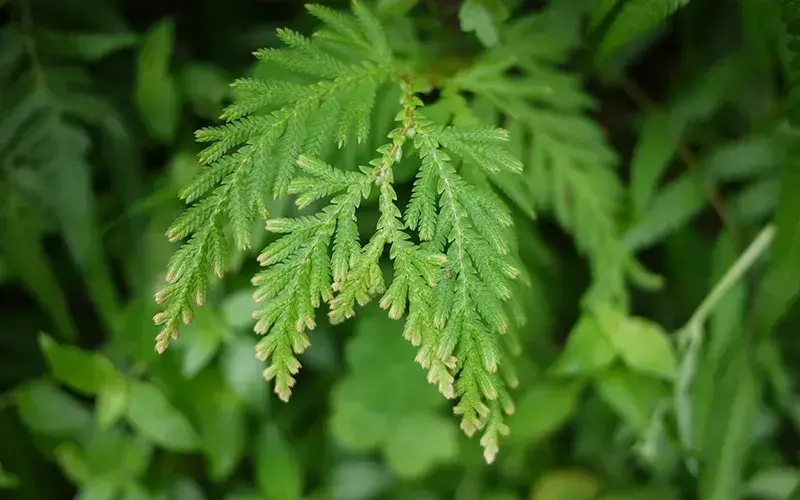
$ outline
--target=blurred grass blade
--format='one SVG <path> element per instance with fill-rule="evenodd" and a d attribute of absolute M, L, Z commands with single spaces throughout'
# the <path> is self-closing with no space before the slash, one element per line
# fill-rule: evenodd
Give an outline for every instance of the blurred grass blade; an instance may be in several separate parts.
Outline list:
<path fill-rule="evenodd" d="M 772 137 L 765 135 L 752 137 L 729 143 L 717 148 L 704 158 L 701 164 L 702 169 L 710 179 L 716 182 L 723 182 L 742 181 L 761 176 L 774 170 L 780 158 L 781 144 Z"/>
<path fill-rule="evenodd" d="M 776 210 L 781 190 L 781 182 L 777 179 L 772 179 L 768 178 L 747 185 L 735 196 L 731 200 L 730 205 L 734 212 L 742 221 L 750 223 L 757 223 L 767 218 Z"/>
<path fill-rule="evenodd" d="M 602 62 L 629 43 L 640 37 L 650 34 L 679 9 L 689 3 L 689 0 L 638 0 L 627 2 L 616 16 L 596 51 L 596 60 Z M 615 2 L 611 0 L 599 1 L 596 9 L 608 11 Z"/>
<path fill-rule="evenodd" d="M 790 157 L 784 164 L 782 170 L 780 192 L 777 211 L 775 217 L 776 234 L 770 261 L 761 284 L 757 307 L 761 333 L 765 333 L 772 329 L 784 315 L 800 291 L 800 169 Z"/>
<path fill-rule="evenodd" d="M 749 358 L 749 347 L 746 339 L 740 339 L 728 352 L 725 360 L 720 364 L 715 386 L 710 403 L 710 410 L 706 424 L 706 435 L 702 452 L 702 460 L 704 465 L 699 478 L 699 498 L 706 500 L 729 500 L 737 497 L 741 489 L 743 469 L 754 437 L 756 418 L 760 403 L 760 387 Z"/>
<path fill-rule="evenodd" d="M 51 194 L 49 200 L 61 228 L 62 233 L 72 258 L 81 269 L 90 295 L 107 327 L 113 330 L 120 312 L 120 308 L 98 228 L 94 193 L 92 188 L 91 167 L 86 161 L 85 156 L 92 145 L 86 132 L 64 121 L 59 120 L 52 123 L 51 138 L 55 154 L 41 167 L 42 177 L 40 181 L 42 186 L 48 186 Z"/>
<path fill-rule="evenodd" d="M 133 46 L 138 40 L 138 35 L 131 33 L 62 33 L 51 31 L 42 31 L 38 34 L 37 41 L 41 50 L 46 51 L 55 55 L 71 57 L 87 61 L 97 61 L 117 51 Z"/>
<path fill-rule="evenodd" d="M 24 217 L 15 211 L 0 219 L 0 248 L 8 266 L 9 271 L 19 278 L 54 321 L 60 336 L 72 342 L 76 337 L 76 329 L 71 316 L 67 301 L 51 265 L 50 260 L 43 247 L 36 222 L 30 217 Z"/>
<path fill-rule="evenodd" d="M 149 29 L 142 43 L 137 64 L 137 75 L 134 98 L 140 116 L 150 136 L 156 141 L 169 142 L 174 138 L 180 116 L 180 98 L 177 84 L 169 69 L 173 48 L 173 23 L 165 19 Z"/>
<path fill-rule="evenodd" d="M 674 157 L 682 130 L 670 126 L 671 122 L 667 113 L 662 112 L 647 116 L 639 133 L 639 138 L 633 154 L 631 165 L 631 197 L 634 209 L 637 214 L 643 214 L 647 208 L 656 190 L 657 184 Z"/>
<path fill-rule="evenodd" d="M 704 328 L 706 321 L 720 304 L 727 305 L 719 314 L 732 315 L 741 318 L 743 305 L 741 300 L 725 300 L 729 293 L 740 285 L 743 276 L 765 252 L 769 248 L 775 233 L 773 226 L 766 226 L 745 251 L 724 273 L 679 334 L 679 341 L 683 349 L 683 356 L 674 390 L 674 401 L 679 438 L 682 446 L 688 453 L 708 451 L 707 434 L 720 418 L 718 414 L 725 410 L 716 407 L 715 397 L 723 397 L 717 394 L 721 380 L 718 370 L 726 370 L 727 366 L 722 359 L 723 352 L 728 352 L 744 341 L 741 334 L 736 338 L 730 338 L 730 333 L 719 331 L 711 342 L 706 342 Z M 724 262 L 730 259 L 729 241 L 722 240 L 718 244 L 716 269 L 715 273 L 719 274 Z M 686 460 L 691 473 L 698 474 L 698 465 L 693 455 Z M 716 329 L 729 320 L 720 318 L 715 321 Z M 704 343 L 708 343 L 716 349 L 703 349 Z M 751 372 L 749 376 L 755 386 L 755 377 Z M 723 333 L 727 334 L 725 340 L 721 337 Z M 750 383 L 749 378 L 741 383 Z M 745 360 L 749 369 L 749 360 Z M 730 403 L 719 403 L 724 406 Z"/>
<path fill-rule="evenodd" d="M 758 354 L 761 369 L 766 373 L 768 383 L 772 386 L 772 390 L 777 403 L 791 420 L 796 430 L 800 432 L 800 403 L 790 376 L 791 368 L 783 359 L 777 342 L 772 337 L 763 340 L 759 347 Z"/>
<path fill-rule="evenodd" d="M 700 213 L 706 204 L 705 197 L 700 180 L 690 173 L 686 173 L 661 189 L 644 215 L 643 219 L 624 235 L 623 240 L 626 247 L 633 252 L 643 249 L 658 242 L 675 230 L 687 223 L 695 216 Z"/>

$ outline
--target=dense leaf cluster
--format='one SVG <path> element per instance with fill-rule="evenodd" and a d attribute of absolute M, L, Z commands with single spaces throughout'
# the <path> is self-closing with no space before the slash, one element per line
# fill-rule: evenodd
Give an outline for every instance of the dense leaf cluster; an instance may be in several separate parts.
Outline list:
<path fill-rule="evenodd" d="M 800 426 L 797 367 L 800 284 L 797 1 L 637 0 L 524 2 L 519 0 L 338 0 L 305 7 L 293 1 L 197 0 L 189 10 L 151 0 L 0 0 L 0 444 L 0 488 L 12 498 L 171 499 L 417 498 L 664 500 L 786 499 L 800 492 L 795 436 Z M 153 350 L 153 315 L 161 330 Z M 447 414 L 459 415 L 462 434 Z"/>
<path fill-rule="evenodd" d="M 307 9 L 326 25 L 312 40 L 287 29 L 277 33 L 288 48 L 258 50 L 255 57 L 316 77 L 309 85 L 250 79 L 235 82 L 240 97 L 223 112 L 226 124 L 197 131 L 197 140 L 211 143 L 198 155 L 205 168 L 180 194 L 190 206 L 171 226 L 166 234 L 173 241 L 188 239 L 170 261 L 166 284 L 155 296 L 165 309 L 154 317 L 162 329 L 155 348 L 161 353 L 178 334 L 178 324 L 192 321 L 193 305 L 202 306 L 208 293 L 210 270 L 219 278 L 225 273 L 227 246 L 224 224 L 230 224 L 237 248 L 250 248 L 250 229 L 255 218 L 265 218 L 267 231 L 284 235 L 268 245 L 257 257 L 264 269 L 253 278 L 255 300 L 263 304 L 254 313 L 256 333 L 264 336 L 256 348 L 258 358 L 269 362 L 264 374 L 282 400 L 288 401 L 300 364 L 297 358 L 310 344 L 306 331 L 316 327 L 315 310 L 327 302 L 332 324 L 354 316 L 356 304 L 363 305 L 381 294 L 380 304 L 396 320 L 408 312 L 404 336 L 420 348 L 417 359 L 444 396 L 459 400 L 454 410 L 468 436 L 482 429 L 486 460 L 493 461 L 501 436 L 508 433 L 501 414 L 514 411 L 506 386 L 516 384 L 516 378 L 505 363 L 508 350 L 499 339 L 510 327 L 503 303 L 511 298 L 510 282 L 520 274 L 511 257 L 516 251 L 508 237 L 512 222 L 509 210 L 494 192 L 471 185 L 457 170 L 454 156 L 478 168 L 483 175 L 520 174 L 523 165 L 500 145 L 509 139 L 507 131 L 490 127 L 442 127 L 425 118 L 416 91 L 420 78 L 393 59 L 385 33 L 373 14 L 359 2 L 352 2 L 353 17 L 314 4 Z M 332 140 L 341 148 L 353 134 L 358 144 L 367 139 L 378 87 L 386 82 L 402 88 L 395 128 L 388 133 L 388 142 L 377 149 L 378 156 L 356 170 L 331 167 L 317 157 L 322 146 Z M 393 167 L 405 157 L 418 156 L 419 168 L 405 213 L 397 206 Z M 294 195 L 300 210 L 323 199 L 331 199 L 316 214 L 291 218 L 270 218 L 264 198 Z M 377 190 L 379 217 L 374 232 L 363 245 L 357 225 L 358 208 Z M 388 287 L 379 264 L 385 249 L 394 263 L 394 274 Z M 256 113 L 272 104 L 278 109 L 262 114 Z"/>

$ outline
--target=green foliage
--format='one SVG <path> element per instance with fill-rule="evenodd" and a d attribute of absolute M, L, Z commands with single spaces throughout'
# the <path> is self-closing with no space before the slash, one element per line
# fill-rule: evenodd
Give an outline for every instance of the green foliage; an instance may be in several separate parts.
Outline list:
<path fill-rule="evenodd" d="M 413 357 L 414 349 L 401 339 L 402 329 L 397 323 L 373 313 L 360 321 L 355 338 L 348 344 L 347 359 L 350 368 L 347 376 L 334 388 L 331 421 L 331 432 L 344 447 L 356 451 L 380 449 L 394 470 L 400 475 L 414 478 L 422 476 L 440 462 L 450 462 L 458 451 L 457 435 L 454 428 L 449 428 L 435 410 L 441 406 L 435 390 L 419 378 L 419 370 L 406 361 Z"/>
<path fill-rule="evenodd" d="M 258 445 L 259 451 L 256 458 L 256 465 L 258 470 L 256 481 L 262 494 L 267 498 L 281 498 L 292 499 L 301 497 L 303 480 L 300 465 L 289 447 L 274 428 L 266 428 L 259 438 Z"/>
<path fill-rule="evenodd" d="M 420 349 L 417 359 L 445 397 L 459 399 L 454 411 L 462 417 L 461 427 L 469 436 L 482 429 L 486 461 L 494 460 L 500 436 L 508 432 L 500 414 L 514 410 L 505 386 L 517 384 L 513 374 L 497 371 L 508 355 L 496 338 L 510 327 L 502 302 L 510 298 L 510 281 L 518 275 L 507 233 L 513 220 L 498 196 L 469 184 L 457 171 L 447 149 L 487 175 L 521 172 L 521 163 L 499 145 L 508 140 L 508 132 L 490 127 L 441 127 L 426 119 L 418 109 L 424 104 L 415 95 L 415 76 L 393 62 L 389 43 L 379 22 L 361 3 L 353 2 L 353 18 L 313 4 L 307 10 L 326 24 L 316 37 L 347 49 L 339 58 L 327 46 L 287 29 L 277 33 L 288 49 L 267 48 L 256 52 L 257 59 L 321 78 L 308 85 L 241 78 L 234 85 L 239 98 L 222 113 L 227 124 L 197 131 L 199 142 L 212 142 L 199 155 L 201 164 L 209 165 L 181 194 L 187 203 L 193 203 L 167 231 L 171 240 L 190 238 L 170 261 L 166 285 L 155 296 L 165 310 L 155 316 L 155 323 L 165 325 L 157 338 L 157 350 L 162 353 L 177 334 L 178 324 L 192 322 L 192 304 L 202 305 L 208 292 L 210 270 L 219 278 L 224 274 L 227 243 L 223 230 L 223 216 L 230 224 L 237 249 L 250 249 L 250 224 L 257 217 L 267 218 L 267 231 L 286 235 L 269 244 L 257 257 L 264 269 L 253 278 L 256 301 L 264 303 L 254 314 L 256 332 L 264 336 L 256 348 L 258 358 L 270 363 L 264 373 L 281 399 L 288 401 L 300 364 L 297 358 L 310 344 L 306 332 L 316 326 L 314 309 L 328 302 L 330 322 L 337 323 L 355 315 L 355 304 L 364 305 L 375 295 L 383 294 L 380 304 L 396 320 L 409 310 L 403 335 Z M 396 128 L 387 133 L 390 142 L 377 148 L 378 156 L 356 171 L 336 169 L 316 157 L 331 138 L 342 149 L 353 132 L 357 143 L 367 141 L 377 89 L 387 80 L 402 88 Z M 395 203 L 394 166 L 404 158 L 414 151 L 421 162 L 405 217 Z M 330 203 L 314 215 L 291 218 L 269 218 L 264 193 L 297 195 L 295 204 L 301 209 L 330 196 Z M 376 186 L 380 213 L 375 232 L 362 248 L 359 238 L 357 210 Z M 387 245 L 394 264 L 394 279 L 387 287 L 378 262 Z M 281 107 L 264 115 L 252 114 L 271 104 Z M 412 234 L 422 240 L 420 246 L 412 243 Z"/>
<path fill-rule="evenodd" d="M 797 168 L 788 162 L 783 167 L 781 173 L 781 188 L 775 218 L 777 233 L 773 248 L 772 258 L 763 278 L 760 317 L 760 326 L 765 332 L 771 330 L 786 312 L 788 307 L 798 295 L 800 279 L 800 202 L 794 194 L 800 187 L 800 175 Z"/>
<path fill-rule="evenodd" d="M 795 436 L 800 428 L 798 315 L 800 189 L 798 172 L 796 1 L 484 0 L 421 2 L 414 0 L 337 0 L 307 7 L 288 1 L 200 0 L 187 10 L 149 0 L 13 0 L 0 2 L 0 208 L 0 486 L 4 498 L 202 499 L 251 500 L 256 498 L 566 500 L 788 499 L 800 496 Z M 162 327 L 154 350 L 152 316 Z M 457 413 L 463 434 L 448 414 Z"/>
<path fill-rule="evenodd" d="M 592 21 L 595 26 L 605 22 L 608 15 L 611 21 L 596 52 L 596 57 L 600 60 L 605 59 L 638 37 L 649 34 L 682 7 L 689 3 L 689 0 L 599 0 L 592 15 Z"/>
<path fill-rule="evenodd" d="M 151 137 L 158 141 L 168 141 L 172 140 L 177 129 L 180 107 L 177 84 L 169 69 L 172 52 L 173 34 L 174 28 L 171 22 L 163 21 L 150 28 L 142 41 L 139 51 L 137 66 L 137 80 L 134 99 L 143 121 Z"/>
<path fill-rule="evenodd" d="M 800 78 L 800 61 L 798 54 L 800 50 L 798 46 L 798 38 L 800 38 L 800 6 L 797 1 L 792 0 L 781 2 L 782 16 L 786 37 L 786 47 L 790 55 L 786 65 L 791 90 L 788 97 L 791 104 L 789 115 L 792 124 L 796 126 L 800 120 L 796 111 L 800 100 L 800 95 L 798 78 Z"/>
<path fill-rule="evenodd" d="M 461 3 L 458 14 L 462 31 L 467 32 L 474 32 L 477 37 L 482 44 L 487 47 L 491 47 L 497 45 L 499 38 L 497 23 L 504 21 L 508 14 L 505 6 L 502 2 L 495 0 L 467 0 Z"/>
<path fill-rule="evenodd" d="M 29 6 L 21 11 L 22 22 L 1 28 L 0 37 L 0 83 L 4 90 L 0 102 L 0 112 L 5 117 L 0 128 L 0 157 L 3 161 L 0 214 L 0 240 L 13 271 L 42 303 L 58 323 L 59 333 L 74 338 L 74 326 L 50 259 L 41 242 L 52 226 L 59 228 L 72 259 L 81 270 L 86 284 L 106 323 L 110 328 L 119 307 L 100 237 L 92 188 L 91 169 L 88 159 L 92 142 L 89 126 L 98 126 L 112 141 L 115 133 L 109 129 L 120 119 L 104 99 L 93 92 L 89 74 L 77 65 L 69 65 L 69 61 L 94 60 L 130 44 L 129 34 L 122 35 L 109 47 L 108 38 L 116 35 L 86 34 L 84 38 L 71 39 L 71 44 L 53 44 L 53 37 L 68 36 L 58 31 L 34 31 Z M 29 225 L 21 226 L 22 220 L 29 220 Z M 47 52 L 47 46 L 57 48 Z"/>

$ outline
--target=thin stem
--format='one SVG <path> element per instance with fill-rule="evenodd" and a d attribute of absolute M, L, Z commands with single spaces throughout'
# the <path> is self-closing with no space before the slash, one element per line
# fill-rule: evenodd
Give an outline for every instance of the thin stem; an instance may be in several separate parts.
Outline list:
<path fill-rule="evenodd" d="M 769 247 L 775 235 L 775 229 L 773 224 L 766 225 L 739 258 L 728 270 L 703 301 L 687 323 L 689 330 L 698 330 L 706 320 L 708 316 L 722 298 L 743 276 Z"/>

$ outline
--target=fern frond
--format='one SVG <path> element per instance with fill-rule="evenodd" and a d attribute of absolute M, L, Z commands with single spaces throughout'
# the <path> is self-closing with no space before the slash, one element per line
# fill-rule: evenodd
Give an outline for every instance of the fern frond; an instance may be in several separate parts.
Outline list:
<path fill-rule="evenodd" d="M 205 170 L 180 193 L 190 206 L 168 230 L 171 240 L 189 239 L 172 257 L 165 287 L 155 296 L 165 309 L 155 319 L 164 327 L 156 342 L 160 352 L 177 333 L 178 324 L 192 320 L 192 306 L 202 304 L 209 286 L 209 269 L 222 276 L 226 241 L 221 228 L 229 224 L 236 247 L 244 250 L 250 246 L 249 229 L 256 216 L 267 218 L 265 196 L 295 195 L 298 209 L 327 200 L 315 214 L 266 220 L 267 231 L 281 235 L 257 256 L 263 268 L 254 278 L 256 332 L 264 337 L 257 343 L 257 356 L 268 364 L 264 374 L 282 400 L 289 399 L 300 364 L 298 357 L 309 345 L 308 332 L 315 327 L 315 310 L 327 302 L 331 324 L 353 317 L 358 307 L 381 295 L 380 304 L 394 320 L 406 315 L 404 336 L 420 349 L 415 360 L 428 370 L 428 378 L 446 397 L 458 399 L 454 411 L 461 416 L 461 427 L 470 435 L 482 429 L 486 460 L 494 459 L 500 437 L 507 432 L 502 417 L 514 409 L 507 391 L 516 381 L 506 359 L 510 350 L 499 338 L 512 324 L 505 307 L 518 274 L 515 242 L 509 237 L 512 215 L 499 196 L 466 180 L 449 154 L 456 155 L 485 177 L 520 175 L 521 163 L 504 147 L 509 139 L 507 131 L 491 127 L 438 127 L 419 114 L 418 80 L 394 67 L 388 41 L 378 21 L 360 2 L 353 2 L 353 17 L 317 5 L 308 8 L 326 26 L 311 39 L 285 29 L 278 34 L 290 48 L 260 50 L 256 56 L 320 78 L 306 85 L 243 78 L 233 84 L 240 97 L 222 113 L 228 124 L 197 131 L 198 141 L 211 143 L 199 155 Z M 355 170 L 334 168 L 318 156 L 331 141 L 340 146 L 374 140 L 372 112 L 380 85 L 389 79 L 401 89 L 400 108 L 386 142 L 376 147 L 377 157 Z M 394 169 L 404 157 L 420 159 L 420 166 L 405 215 L 397 203 Z M 363 245 L 357 222 L 358 208 L 376 189 L 379 215 L 374 231 Z M 395 272 L 386 281 L 380 263 L 387 251 Z"/>
<path fill-rule="evenodd" d="M 505 207 L 467 183 L 456 171 L 438 139 L 442 132 L 423 119 L 419 119 L 415 141 L 422 162 L 417 182 L 437 184 L 438 211 L 430 205 L 430 199 L 420 202 L 419 212 L 436 213 L 434 234 L 431 239 L 447 256 L 445 275 L 432 298 L 433 326 L 440 331 L 436 344 L 435 359 L 443 366 L 452 365 L 456 359 L 454 395 L 460 399 L 454 411 L 462 417 L 461 427 L 469 435 L 485 428 L 483 443 L 487 461 L 493 460 L 499 437 L 499 424 L 486 428 L 488 422 L 501 422 L 502 416 L 497 401 L 504 402 L 505 409 L 511 411 L 505 382 L 498 372 L 498 365 L 503 360 L 496 336 L 507 331 L 509 324 L 502 302 L 509 297 L 509 283 L 519 273 L 505 256 L 509 248 L 501 229 L 512 224 Z M 482 139 L 492 143 L 491 134 L 481 133 Z M 406 223 L 412 227 L 418 222 L 413 217 Z M 452 144 L 459 144 L 454 133 L 450 138 Z"/>
<path fill-rule="evenodd" d="M 254 296 L 257 301 L 265 303 L 255 313 L 257 333 L 265 334 L 265 338 L 257 344 L 258 359 L 271 361 L 265 373 L 267 380 L 275 379 L 275 391 L 283 400 L 288 400 L 294 381 L 293 376 L 301 366 L 294 355 L 301 353 L 309 345 L 305 330 L 314 328 L 314 309 L 324 302 L 331 301 L 331 265 L 328 249 L 335 233 L 342 233 L 338 224 L 343 215 L 352 214 L 360 201 L 368 178 L 362 174 L 351 174 L 343 193 L 332 200 L 330 204 L 317 216 L 295 220 L 273 219 L 268 222 L 267 229 L 274 232 L 284 232 L 289 233 L 270 245 L 259 255 L 259 261 L 268 268 L 255 276 L 253 283 L 258 287 Z M 310 174 L 332 169 L 321 164 L 318 160 L 302 157 L 298 161 L 298 165 Z M 337 235 L 337 246 L 343 244 L 338 239 L 346 238 L 350 244 L 355 244 L 350 238 L 357 238 L 357 234 Z M 314 185 L 312 181 L 299 181 L 299 185 Z"/>
<path fill-rule="evenodd" d="M 297 160 L 301 153 L 318 154 L 332 136 L 342 147 L 354 128 L 357 142 L 368 138 L 370 118 L 378 86 L 395 72 L 387 57 L 354 65 L 312 40 L 290 30 L 278 30 L 279 38 L 289 47 L 285 49 L 263 49 L 255 53 L 258 57 L 322 79 L 307 85 L 247 79 L 239 79 L 232 85 L 238 93 L 237 99 L 221 114 L 226 124 L 197 130 L 197 142 L 211 143 L 198 154 L 200 163 L 207 166 L 179 195 L 191 205 L 168 230 L 168 237 L 173 241 L 189 238 L 189 248 L 180 252 L 179 267 L 196 270 L 197 274 L 170 276 L 181 284 L 169 282 L 159 295 L 164 304 L 164 316 L 159 316 L 165 326 L 159 337 L 158 348 L 164 350 L 182 318 L 190 318 L 192 298 L 203 297 L 209 285 L 198 274 L 211 270 L 201 254 L 212 247 L 221 248 L 216 236 L 212 241 L 208 227 L 229 222 L 236 247 L 245 250 L 249 248 L 252 223 L 257 217 L 267 218 L 267 196 L 280 197 L 291 192 L 300 193 L 298 184 L 291 188 Z M 310 8 L 336 27 L 340 34 L 346 32 L 353 40 L 366 38 L 359 24 L 371 33 L 376 29 L 361 7 L 355 8 L 360 22 L 326 8 Z M 307 187 L 300 199 L 303 203 L 331 194 L 336 188 Z M 214 273 L 221 276 L 225 266 L 217 266 Z M 257 113 L 277 105 L 265 115 Z M 348 212 L 346 203 L 341 210 Z"/>
<path fill-rule="evenodd" d="M 268 81 L 252 78 L 243 78 L 235 81 L 231 84 L 231 88 L 236 92 L 237 99 L 222 112 L 221 119 L 228 121 L 237 120 L 269 106 L 277 105 L 282 106 L 299 100 L 308 92 L 305 86 L 289 82 L 273 81 Z"/>
<path fill-rule="evenodd" d="M 357 22 L 370 44 L 376 60 L 381 61 L 390 61 L 393 56 L 385 31 L 380 23 L 369 9 L 364 6 L 363 2 L 359 0 L 352 3 L 353 11 L 356 17 Z"/>
<path fill-rule="evenodd" d="M 254 56 L 261 61 L 274 63 L 296 72 L 329 79 L 339 76 L 346 70 L 343 63 L 339 61 L 303 36 L 289 29 L 277 29 L 279 39 L 285 43 L 290 49 L 263 48 L 254 52 Z"/>
<path fill-rule="evenodd" d="M 510 153 L 508 149 L 499 144 L 509 140 L 509 136 L 506 130 L 490 127 L 448 127 L 436 133 L 436 139 L 448 149 L 465 159 L 472 162 L 488 174 L 495 174 L 502 171 L 516 173 L 522 172 L 522 163 Z"/>
<path fill-rule="evenodd" d="M 454 76 L 454 84 L 459 90 L 473 93 L 518 130 L 514 139 L 518 144 L 518 154 L 526 159 L 526 176 L 533 199 L 532 209 L 550 210 L 561 225 L 574 236 L 578 249 L 589 257 L 594 278 L 587 300 L 627 301 L 625 280 L 632 258 L 623 245 L 616 220 L 621 187 L 613 169 L 616 157 L 608 146 L 601 129 L 584 113 L 594 105 L 587 94 L 580 89 L 580 81 L 573 76 L 547 67 L 552 61 L 521 56 L 526 51 L 513 47 L 489 56 L 474 66 Z M 496 184 L 526 211 L 526 199 L 506 182 L 495 180 Z M 454 152 L 475 163 L 482 161 L 458 150 L 459 146 L 451 145 Z M 525 142 L 525 134 L 530 136 L 529 142 Z"/>

